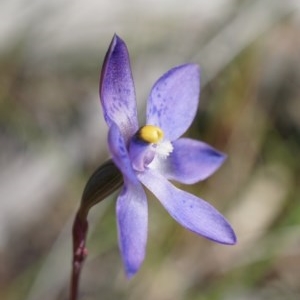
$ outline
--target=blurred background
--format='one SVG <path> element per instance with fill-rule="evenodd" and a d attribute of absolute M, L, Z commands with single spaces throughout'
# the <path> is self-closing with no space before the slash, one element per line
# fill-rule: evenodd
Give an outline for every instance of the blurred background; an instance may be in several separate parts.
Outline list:
<path fill-rule="evenodd" d="M 182 300 L 227 299 L 231 300 L 300 299 L 300 6 L 299 1 L 265 0 L 166 1 L 76 0 L 0 0 L 0 299 L 11 300 L 67 299 L 71 259 L 71 226 L 85 183 L 94 170 L 109 157 L 106 144 L 107 127 L 104 122 L 98 96 L 98 78 L 104 55 L 115 32 L 125 40 L 130 52 L 141 120 L 145 118 L 145 101 L 152 85 L 156 79 L 173 66 L 188 62 L 200 64 L 202 71 L 202 92 L 198 114 L 186 136 L 203 140 L 228 154 L 229 158 L 221 169 L 206 181 L 187 187 L 181 187 L 207 200 L 223 213 L 233 226 L 238 236 L 238 244 L 234 246 L 217 245 L 180 227 L 164 210 L 157 200 L 149 198 L 149 235 L 146 259 L 139 273 L 130 282 L 125 278 L 117 244 L 115 209 L 116 194 L 92 209 L 89 219 L 90 229 L 88 240 L 89 255 L 83 269 L 79 299 Z"/>

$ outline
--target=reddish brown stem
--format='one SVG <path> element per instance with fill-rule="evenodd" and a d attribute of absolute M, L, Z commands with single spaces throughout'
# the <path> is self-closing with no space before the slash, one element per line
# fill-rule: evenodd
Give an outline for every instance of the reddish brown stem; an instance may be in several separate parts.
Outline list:
<path fill-rule="evenodd" d="M 73 232 L 72 230 L 73 238 L 73 259 L 71 279 L 70 288 L 70 300 L 77 300 L 79 284 L 79 280 L 82 267 L 84 261 L 87 255 L 87 250 L 85 246 L 88 229 L 88 223 L 85 217 L 82 217 L 79 212 L 76 215 L 73 225 Z"/>
<path fill-rule="evenodd" d="M 120 171 L 110 159 L 96 170 L 89 179 L 84 189 L 79 209 L 75 217 L 72 234 L 73 234 L 73 260 L 71 277 L 70 288 L 70 300 L 77 300 L 80 275 L 83 263 L 87 255 L 86 242 L 88 227 L 87 216 L 90 208 L 106 198 L 109 195 L 118 189 L 123 183 L 123 178 Z"/>

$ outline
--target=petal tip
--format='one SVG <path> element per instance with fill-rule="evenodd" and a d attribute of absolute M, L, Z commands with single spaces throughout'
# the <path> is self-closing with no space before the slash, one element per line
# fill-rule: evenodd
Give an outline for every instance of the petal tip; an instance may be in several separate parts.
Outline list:
<path fill-rule="evenodd" d="M 223 162 L 226 160 L 227 160 L 228 156 L 226 153 L 219 151 L 219 154 Z"/>
<path fill-rule="evenodd" d="M 217 155 L 218 157 L 219 163 L 219 167 L 228 159 L 228 155 L 225 153 L 218 151 Z"/>
<path fill-rule="evenodd" d="M 128 279 L 130 280 L 131 279 L 135 276 L 138 271 L 138 269 L 134 268 L 130 269 L 132 268 L 128 268 L 125 270 L 125 274 L 127 278 Z"/>
<path fill-rule="evenodd" d="M 111 45 L 116 46 L 116 45 L 122 43 L 120 44 L 125 44 L 125 42 L 120 37 L 117 33 L 114 33 L 112 40 Z"/>
<path fill-rule="evenodd" d="M 227 222 L 223 217 L 220 218 L 223 218 L 223 222 L 225 220 L 225 224 L 222 225 L 223 228 L 221 230 L 219 227 L 218 231 L 220 232 L 213 232 L 213 234 L 204 234 L 200 233 L 200 235 L 201 235 L 210 240 L 217 243 L 225 245 L 235 245 L 237 242 L 237 238 L 235 233 L 231 226 Z M 199 234 L 197 231 L 196 233 Z"/>
<path fill-rule="evenodd" d="M 190 71 L 188 72 L 195 73 L 192 75 L 196 77 L 197 76 L 200 80 L 200 73 L 201 75 L 200 66 L 198 64 L 192 63 L 186 63 L 188 64 L 185 64 L 182 66 L 186 68 Z"/>
<path fill-rule="evenodd" d="M 198 64 L 192 63 L 188 63 L 184 64 L 177 67 L 180 68 L 184 69 L 189 72 L 192 73 L 193 76 L 196 77 L 200 78 L 200 68 Z"/>
<path fill-rule="evenodd" d="M 115 32 L 111 41 L 108 49 L 105 56 L 102 67 L 100 77 L 100 90 L 101 92 L 102 83 L 104 75 L 105 71 L 106 73 L 106 68 L 108 61 L 115 50 L 118 47 L 122 45 L 125 45 L 126 48 L 126 44 L 125 43 Z"/>
<path fill-rule="evenodd" d="M 233 230 L 232 231 L 231 235 L 228 239 L 227 245 L 235 245 L 237 243 L 237 239 L 236 235 Z"/>
<path fill-rule="evenodd" d="M 227 223 L 227 228 L 226 232 L 220 239 L 216 240 L 215 241 L 221 244 L 228 245 L 235 245 L 237 242 L 237 238 L 235 233 L 231 226 L 228 224 Z"/>
<path fill-rule="evenodd" d="M 211 160 L 210 159 L 211 167 L 211 174 L 208 175 L 210 176 L 216 172 L 223 164 L 227 159 L 228 157 L 228 155 L 222 152 L 211 147 L 209 148 L 211 149 L 207 150 L 207 154 L 210 156 Z"/>

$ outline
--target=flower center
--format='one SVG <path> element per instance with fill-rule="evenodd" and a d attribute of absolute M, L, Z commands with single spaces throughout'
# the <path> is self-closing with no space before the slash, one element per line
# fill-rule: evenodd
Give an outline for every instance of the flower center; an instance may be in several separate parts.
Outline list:
<path fill-rule="evenodd" d="M 163 138 L 164 134 L 162 130 L 159 127 L 151 125 L 146 125 L 142 127 L 141 127 L 137 133 L 138 138 L 148 143 L 152 143 L 156 144 L 160 142 Z"/>
<path fill-rule="evenodd" d="M 172 144 L 168 141 L 163 140 L 164 134 L 161 128 L 153 125 L 146 125 L 141 127 L 131 140 L 129 148 L 129 154 L 132 162 L 133 168 L 137 171 L 144 171 L 146 167 L 155 162 L 155 164 L 159 163 L 160 159 L 164 159 L 172 152 L 173 148 Z"/>

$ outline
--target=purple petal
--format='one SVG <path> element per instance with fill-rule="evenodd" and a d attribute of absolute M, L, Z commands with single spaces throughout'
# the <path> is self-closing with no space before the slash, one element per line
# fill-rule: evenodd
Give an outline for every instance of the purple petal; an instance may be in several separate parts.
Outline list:
<path fill-rule="evenodd" d="M 198 104 L 200 88 L 200 78 L 198 66 L 193 64 L 186 64 L 173 68 L 161 77 L 155 84 L 152 89 L 148 100 L 147 113 L 147 124 L 158 126 L 164 131 L 165 137 L 167 140 L 174 141 L 186 131 L 192 122 L 195 116 Z"/>
<path fill-rule="evenodd" d="M 108 133 L 108 144 L 110 152 L 112 156 L 113 161 L 123 174 L 124 178 L 128 178 L 132 181 L 136 180 L 136 176 L 134 170 L 132 169 L 131 160 L 130 160 L 128 151 L 126 147 L 125 141 L 119 128 L 116 124 L 112 122 L 111 126 Z"/>
<path fill-rule="evenodd" d="M 130 277 L 136 273 L 140 267 L 144 259 L 147 239 L 147 228 L 148 216 L 147 201 L 145 193 L 132 168 L 124 140 L 118 127 L 113 122 L 109 131 L 108 141 L 113 160 L 123 174 L 124 180 L 124 186 L 122 191 L 117 200 L 117 216 L 118 222 L 119 244 L 127 276 Z"/>
<path fill-rule="evenodd" d="M 186 138 L 182 138 L 173 142 L 173 151 L 167 159 L 161 160 L 159 167 L 160 171 L 166 178 L 186 184 L 192 184 L 205 179 L 212 175 L 222 164 L 226 158 L 226 155 L 218 151 L 204 142 L 194 140 Z"/>
<path fill-rule="evenodd" d="M 174 219 L 186 228 L 209 239 L 222 244 L 232 244 L 236 243 L 236 237 L 234 232 L 230 225 L 226 220 L 215 208 L 205 201 L 193 195 L 178 189 L 169 182 L 161 175 L 150 169 L 149 171 L 139 174 L 138 177 L 143 184 L 159 199 L 162 204 Z"/>
<path fill-rule="evenodd" d="M 148 212 L 146 196 L 140 183 L 138 182 L 126 182 L 124 187 L 117 201 L 117 205 L 116 209 L 117 213 L 118 224 L 119 244 L 127 276 L 132 277 L 139 269 L 143 261 L 145 256 L 147 237 L 147 228 Z"/>
<path fill-rule="evenodd" d="M 101 74 L 99 91 L 105 119 L 109 127 L 112 122 L 116 123 L 120 129 L 127 143 L 130 136 L 132 136 L 138 129 L 137 111 L 134 85 L 131 70 L 128 51 L 125 43 L 116 34 L 112 40 L 104 61 Z"/>

